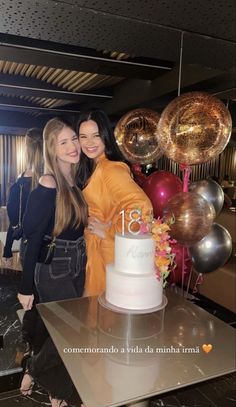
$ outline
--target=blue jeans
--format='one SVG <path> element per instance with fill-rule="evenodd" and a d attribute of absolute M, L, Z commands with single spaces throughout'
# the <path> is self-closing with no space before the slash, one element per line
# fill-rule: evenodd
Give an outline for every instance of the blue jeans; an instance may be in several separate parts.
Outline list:
<path fill-rule="evenodd" d="M 55 239 L 56 246 L 52 262 L 48 265 L 40 263 L 36 264 L 34 280 L 37 291 L 38 291 L 40 302 L 46 302 L 63 300 L 73 298 L 81 297 L 83 293 L 85 280 L 86 254 L 86 248 L 84 238 L 81 237 L 75 241 L 64 240 L 60 239 Z"/>

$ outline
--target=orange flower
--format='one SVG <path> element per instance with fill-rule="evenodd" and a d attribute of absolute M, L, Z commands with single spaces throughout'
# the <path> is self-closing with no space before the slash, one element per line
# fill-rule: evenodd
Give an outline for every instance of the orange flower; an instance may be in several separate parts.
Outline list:
<path fill-rule="evenodd" d="M 147 233 L 149 230 L 155 242 L 155 258 L 156 274 L 158 279 L 162 278 L 164 287 L 167 282 L 164 281 L 167 277 L 172 267 L 173 269 L 175 265 L 174 260 L 174 255 L 171 250 L 170 242 L 170 236 L 168 233 L 170 229 L 169 225 L 159 218 L 155 220 L 152 215 L 143 217 L 142 222 L 141 233 Z"/>
<path fill-rule="evenodd" d="M 170 229 L 169 225 L 165 223 L 159 218 L 157 219 L 152 219 L 152 221 L 149 225 L 149 229 L 152 235 L 155 242 L 156 247 L 155 252 L 155 265 L 157 269 L 157 278 L 163 277 L 161 278 L 164 280 L 166 279 L 170 271 L 170 269 L 173 264 L 174 255 L 171 252 L 171 247 L 169 242 L 170 238 L 168 233 Z M 164 281 L 164 285 L 166 284 Z"/>

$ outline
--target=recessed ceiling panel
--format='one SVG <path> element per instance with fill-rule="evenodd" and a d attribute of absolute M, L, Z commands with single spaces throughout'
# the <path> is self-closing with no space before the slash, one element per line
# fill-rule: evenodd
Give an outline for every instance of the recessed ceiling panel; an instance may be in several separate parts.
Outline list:
<path fill-rule="evenodd" d="M 80 8 L 64 2 L 44 1 L 23 0 L 19 3 L 14 0 L 0 0 L 1 9 L 0 24 L 2 32 L 22 36 L 67 44 L 82 46 L 100 50 L 119 51 L 127 52 L 136 56 L 144 56 L 168 60 L 172 60 L 177 56 L 180 38 L 180 34 L 168 29 L 163 29 L 151 24 L 133 20 L 129 21 L 121 17 L 104 13 L 100 13 L 86 8 Z"/>
<path fill-rule="evenodd" d="M 67 0 L 67 2 L 75 6 L 83 6 L 84 8 L 96 10 L 100 12 L 102 11 L 112 15 L 114 14 L 134 20 L 136 19 L 140 20 L 177 28 L 177 29 L 189 31 L 234 41 L 236 36 L 235 29 L 236 4 L 235 0 L 215 1 L 217 0 L 127 0 L 123 1 L 111 0 L 107 1 L 101 0 Z"/>
<path fill-rule="evenodd" d="M 185 30 L 198 34 L 194 36 L 194 44 L 203 44 L 203 49 L 207 49 L 208 39 L 198 35 L 201 34 L 231 40 L 235 37 L 235 4 L 233 0 L 222 1 L 208 0 L 159 0 L 129 0 L 123 1 L 111 0 L 107 1 L 97 0 L 76 1 L 70 0 L 65 1 L 43 0 L 38 1 L 32 0 L 17 1 L 13 0 L 0 0 L 1 11 L 0 20 L 1 32 L 15 35 L 102 50 L 126 52 L 137 57 L 148 57 L 162 59 L 168 61 L 178 61 L 181 30 Z M 206 66 L 221 68 L 225 62 L 225 70 L 234 65 L 234 44 L 230 42 L 215 40 L 216 48 L 212 53 L 205 52 L 203 59 Z M 199 45 L 194 54 L 195 49 L 192 43 L 185 45 L 185 52 L 186 62 L 202 64 L 201 53 L 198 53 Z M 226 48 L 228 55 L 225 60 L 221 55 Z"/>

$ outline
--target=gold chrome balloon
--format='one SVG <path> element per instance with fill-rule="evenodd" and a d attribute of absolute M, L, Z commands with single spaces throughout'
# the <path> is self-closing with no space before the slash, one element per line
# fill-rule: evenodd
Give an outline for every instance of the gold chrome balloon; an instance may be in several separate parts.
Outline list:
<path fill-rule="evenodd" d="M 154 162 L 162 155 L 158 142 L 157 133 L 157 127 L 160 117 L 158 113 L 149 109 L 136 109 L 129 112 L 120 119 L 115 129 L 115 136 L 120 149 L 126 159 L 132 163 L 147 164 Z"/>
<path fill-rule="evenodd" d="M 229 141 L 232 129 L 232 122 L 230 114 L 223 102 L 213 96 L 200 92 L 190 92 L 182 95 L 174 99 L 164 110 L 161 116 L 158 126 L 158 138 L 159 144 L 164 154 L 169 158 L 177 162 L 189 165 L 203 163 L 213 159 L 219 155 L 224 149 Z"/>

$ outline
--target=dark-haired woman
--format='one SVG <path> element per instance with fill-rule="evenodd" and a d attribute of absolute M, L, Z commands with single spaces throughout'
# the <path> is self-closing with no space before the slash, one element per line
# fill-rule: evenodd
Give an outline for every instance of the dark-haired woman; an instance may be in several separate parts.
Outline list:
<path fill-rule="evenodd" d="M 114 237 L 116 232 L 121 232 L 122 228 L 122 210 L 125 217 L 125 230 L 132 219 L 132 210 L 138 209 L 142 211 L 142 216 L 148 215 L 152 210 L 151 202 L 143 191 L 134 181 L 131 175 L 130 168 L 126 163 L 117 145 L 110 122 L 106 114 L 100 110 L 94 110 L 81 114 L 78 120 L 77 129 L 81 150 L 81 155 L 78 173 L 78 183 L 83 187 L 83 194 L 89 208 L 89 226 L 85 233 L 88 259 L 86 270 L 86 276 L 85 295 L 97 295 L 102 293 L 105 288 L 105 273 L 106 265 L 113 262 L 114 258 Z M 106 230 L 102 225 L 107 225 Z"/>

